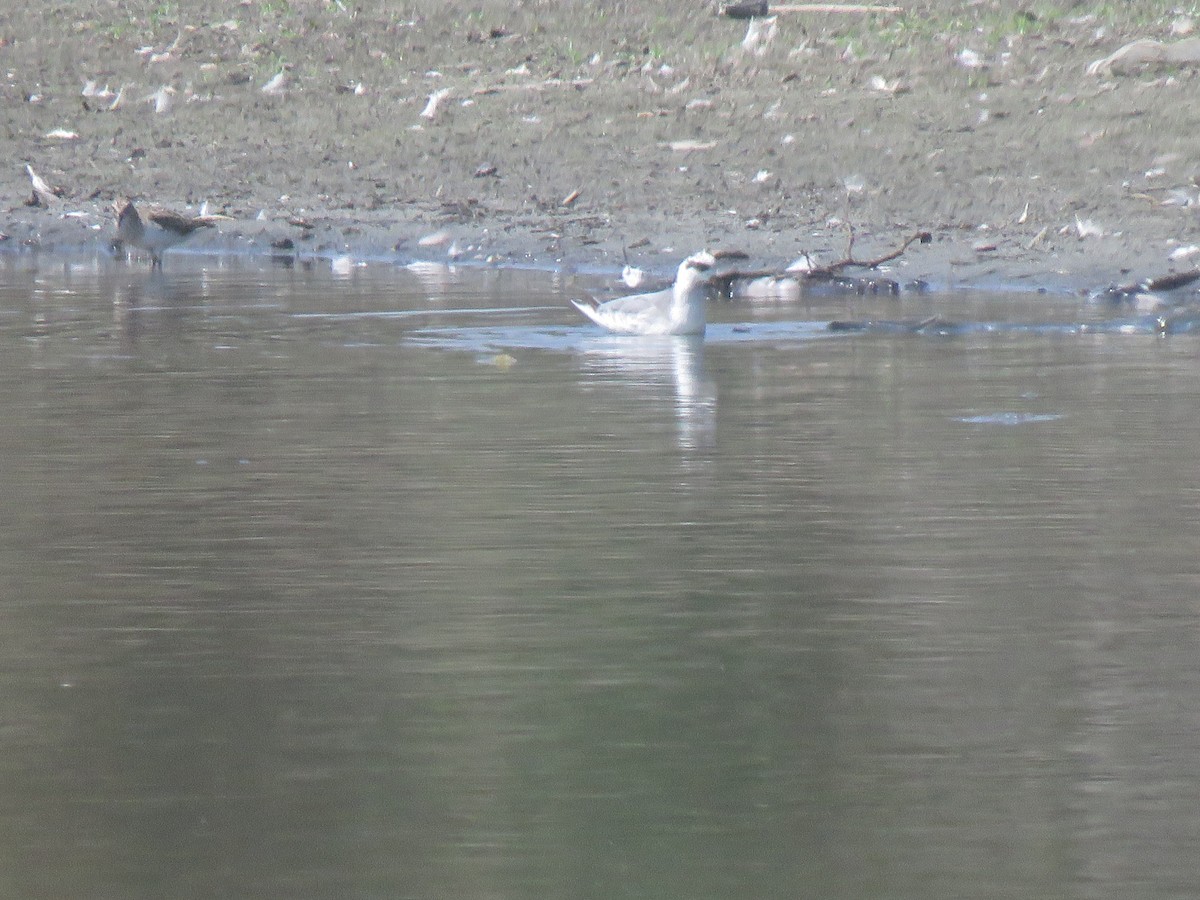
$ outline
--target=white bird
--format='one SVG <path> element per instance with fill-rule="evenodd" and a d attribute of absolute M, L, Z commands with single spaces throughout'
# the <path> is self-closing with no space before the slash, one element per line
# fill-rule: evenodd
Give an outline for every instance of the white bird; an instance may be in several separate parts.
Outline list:
<path fill-rule="evenodd" d="M 622 249 L 624 264 L 621 275 L 621 279 L 627 288 L 639 288 L 645 279 L 645 272 L 641 269 L 629 264 L 627 253 L 624 248 Z"/>
<path fill-rule="evenodd" d="M 712 254 L 705 250 L 687 257 L 679 266 L 674 284 L 671 288 L 656 292 L 628 296 L 603 302 L 571 300 L 572 304 L 590 319 L 605 328 L 618 333 L 648 335 L 692 335 L 703 334 L 705 330 L 705 306 L 708 289 L 705 273 L 717 262 Z"/>
<path fill-rule="evenodd" d="M 629 288 L 636 288 L 640 286 L 645 279 L 645 272 L 641 269 L 627 264 L 622 268 L 621 281 Z"/>

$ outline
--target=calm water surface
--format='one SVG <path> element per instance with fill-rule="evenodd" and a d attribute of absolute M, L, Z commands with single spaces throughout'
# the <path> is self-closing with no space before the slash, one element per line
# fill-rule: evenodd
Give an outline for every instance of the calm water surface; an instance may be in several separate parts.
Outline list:
<path fill-rule="evenodd" d="M 385 265 L 353 272 L 208 267 L 179 256 L 160 278 L 134 267 L 0 262 L 0 896 L 97 898 L 1190 897 L 1200 874 L 1200 337 L 1062 328 L 1126 314 L 1073 297 L 987 295 L 818 300 L 791 307 L 714 306 L 707 341 L 608 338 L 565 305 L 569 292 L 548 275 L 486 272 L 417 276 Z M 828 334 L 830 319 L 919 319 L 934 315 L 980 326 L 948 334 Z"/>

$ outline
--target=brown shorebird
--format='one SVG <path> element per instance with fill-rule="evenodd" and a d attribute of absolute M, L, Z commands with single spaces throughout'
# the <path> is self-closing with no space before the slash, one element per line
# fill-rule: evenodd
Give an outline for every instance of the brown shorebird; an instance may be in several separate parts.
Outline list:
<path fill-rule="evenodd" d="M 224 216 L 187 216 L 156 207 L 148 207 L 140 214 L 131 199 L 116 203 L 118 218 L 118 239 L 122 242 L 148 251 L 152 259 L 152 268 L 162 268 L 162 254 L 168 249 L 184 241 L 201 228 L 214 226 L 216 222 L 228 218 Z"/>

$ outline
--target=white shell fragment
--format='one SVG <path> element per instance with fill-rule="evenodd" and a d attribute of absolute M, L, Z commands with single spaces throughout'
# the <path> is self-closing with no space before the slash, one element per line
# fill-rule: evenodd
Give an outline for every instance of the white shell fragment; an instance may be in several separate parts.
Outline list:
<path fill-rule="evenodd" d="M 273 96 L 280 96 L 286 93 L 287 85 L 287 76 L 285 71 L 281 70 L 260 88 L 262 93 Z"/>
<path fill-rule="evenodd" d="M 869 81 L 869 85 L 872 90 L 883 93 L 894 95 L 907 92 L 910 88 L 898 79 L 889 80 L 880 75 L 873 75 Z"/>
<path fill-rule="evenodd" d="M 763 57 L 778 34 L 777 19 L 776 15 L 765 18 L 755 18 L 751 19 L 741 45 L 743 52 L 756 57 Z"/>
<path fill-rule="evenodd" d="M 429 97 L 426 105 L 420 114 L 420 117 L 429 120 L 434 119 L 437 113 L 438 108 L 441 102 L 451 95 L 451 91 L 448 87 L 433 92 Z"/>
<path fill-rule="evenodd" d="M 143 98 L 144 102 L 153 103 L 155 114 L 164 114 L 170 111 L 173 102 L 172 97 L 176 92 L 174 88 L 168 85 L 164 85 L 153 93 Z"/>
<path fill-rule="evenodd" d="M 449 232 L 443 231 L 438 231 L 421 237 L 418 241 L 418 245 L 422 247 L 443 246 L 450 243 L 452 237 Z"/>
<path fill-rule="evenodd" d="M 27 164 L 26 170 L 31 180 L 33 191 L 37 198 L 43 206 L 49 207 L 57 200 L 57 196 L 47 182 L 33 170 L 31 166 Z"/>
<path fill-rule="evenodd" d="M 957 63 L 964 68 L 971 69 L 976 69 L 984 67 L 983 59 L 979 53 L 968 48 L 961 51 L 956 58 Z"/>

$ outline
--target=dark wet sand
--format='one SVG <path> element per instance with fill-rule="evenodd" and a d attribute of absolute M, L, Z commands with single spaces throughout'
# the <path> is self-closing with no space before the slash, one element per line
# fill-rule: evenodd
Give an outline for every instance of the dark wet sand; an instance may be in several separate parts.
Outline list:
<path fill-rule="evenodd" d="M 443 258 L 451 242 L 467 259 L 575 266 L 620 266 L 623 248 L 641 265 L 665 270 L 697 247 L 741 249 L 773 265 L 807 252 L 825 263 L 842 255 L 849 221 L 862 257 L 884 252 L 917 228 L 933 231 L 934 243 L 909 250 L 892 274 L 935 282 L 1081 288 L 1192 267 L 1200 258 L 1175 251 L 1200 242 L 1199 167 L 1193 110 L 1198 69 L 1175 66 L 1089 76 L 1086 65 L 1138 37 L 1172 40 L 1181 27 L 1169 3 L 1140 3 L 1096 19 L 1070 4 L 1041 4 L 1037 17 L 1013 13 L 1011 3 L 920 2 L 902 16 L 779 14 L 776 35 L 760 56 L 741 48 L 748 23 L 717 16 L 708 4 L 542 3 L 472 5 L 298 2 L 176 3 L 87 1 L 51 4 L 54 14 L 0 19 L 5 68 L 4 248 L 14 252 L 100 252 L 112 237 L 111 202 L 121 194 L 192 210 L 204 201 L 233 220 L 194 242 L 197 249 L 262 253 L 290 240 L 297 252 L 387 259 Z M 50 210 L 30 208 L 27 163 L 63 194 Z M 287 83 L 278 95 L 260 89 L 282 69 Z M 123 97 L 81 95 L 89 80 Z M 434 91 L 447 91 L 430 119 L 421 115 Z M 161 113 L 148 98 L 165 87 L 171 104 Z"/>

